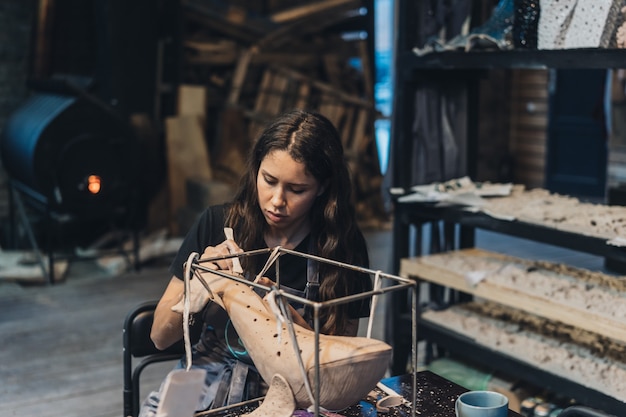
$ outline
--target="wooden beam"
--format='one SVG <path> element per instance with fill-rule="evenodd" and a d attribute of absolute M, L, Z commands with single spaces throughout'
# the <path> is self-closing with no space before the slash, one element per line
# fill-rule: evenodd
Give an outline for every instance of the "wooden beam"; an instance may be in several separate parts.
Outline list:
<path fill-rule="evenodd" d="M 357 95 L 347 93 L 339 90 L 334 86 L 328 83 L 315 79 L 286 67 L 272 66 L 273 70 L 284 74 L 297 81 L 310 83 L 311 86 L 324 92 L 329 93 L 329 95 L 334 96 L 344 102 L 368 108 L 374 109 L 374 103 Z"/>
<path fill-rule="evenodd" d="M 233 79 L 227 103 L 230 106 L 236 106 L 238 102 L 243 86 L 250 62 L 251 59 L 254 52 L 250 47 L 241 53 L 236 67 L 234 71 Z"/>
<path fill-rule="evenodd" d="M 353 0 L 327 0 L 323 1 L 313 1 L 303 5 L 294 7 L 275 13 L 270 16 L 270 20 L 275 23 L 284 24 L 296 20 L 304 18 L 309 18 L 313 15 L 321 13 L 324 13 L 337 8 L 341 8 L 346 6 L 355 7 L 359 6 L 362 2 Z"/>

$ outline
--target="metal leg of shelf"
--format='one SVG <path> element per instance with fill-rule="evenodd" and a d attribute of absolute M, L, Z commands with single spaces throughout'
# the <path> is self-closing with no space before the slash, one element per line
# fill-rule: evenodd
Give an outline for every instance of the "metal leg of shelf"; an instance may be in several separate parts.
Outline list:
<path fill-rule="evenodd" d="M 431 230 L 430 231 L 430 253 L 437 253 L 441 252 L 441 247 L 442 249 L 440 234 L 439 222 L 435 221 L 430 223 Z"/>
<path fill-rule="evenodd" d="M 393 356 L 391 366 L 391 371 L 393 375 L 400 375 L 406 373 L 407 360 L 409 356 L 406 330 L 406 319 L 408 311 L 409 295 L 408 290 L 394 291 L 390 296 L 391 302 L 387 303 L 388 319 L 385 328 L 387 342 L 393 346 Z M 393 273 L 398 274 L 400 269 L 400 262 L 402 258 L 409 256 L 410 247 L 409 243 L 410 239 L 409 227 L 401 221 L 402 214 L 399 211 L 394 218 L 393 245 L 394 268 Z"/>
<path fill-rule="evenodd" d="M 443 226 L 444 230 L 444 242 L 443 246 L 445 251 L 450 251 L 456 249 L 456 241 L 455 237 L 456 225 L 453 223 L 448 222 L 444 222 Z"/>

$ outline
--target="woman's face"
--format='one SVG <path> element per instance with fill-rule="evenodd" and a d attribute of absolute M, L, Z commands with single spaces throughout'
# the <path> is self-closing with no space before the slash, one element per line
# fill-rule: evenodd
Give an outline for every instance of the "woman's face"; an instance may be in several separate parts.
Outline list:
<path fill-rule="evenodd" d="M 278 150 L 267 154 L 261 162 L 257 177 L 257 183 L 258 197 L 260 208 L 269 226 L 286 231 L 308 223 L 309 212 L 315 200 L 324 190 L 320 183 L 306 169 L 304 163 L 296 162 L 286 151 Z"/>

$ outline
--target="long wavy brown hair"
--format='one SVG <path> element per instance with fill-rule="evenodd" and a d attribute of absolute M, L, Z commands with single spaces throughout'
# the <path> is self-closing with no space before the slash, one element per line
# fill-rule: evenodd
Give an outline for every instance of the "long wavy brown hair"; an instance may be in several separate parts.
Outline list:
<path fill-rule="evenodd" d="M 278 150 L 287 151 L 295 161 L 303 163 L 320 184 L 327 184 L 325 191 L 317 198 L 310 211 L 311 232 L 314 254 L 326 258 L 365 267 L 369 265 L 365 240 L 356 222 L 352 194 L 352 185 L 339 134 L 333 124 L 325 117 L 317 113 L 301 110 L 294 110 L 277 117 L 258 137 L 248 157 L 246 174 L 242 177 L 239 188 L 227 214 L 226 223 L 237 230 L 247 231 L 240 238 L 240 247 L 249 249 L 265 247 L 264 234 L 267 224 L 260 209 L 257 190 L 257 176 L 262 161 L 270 153 Z M 320 283 L 320 302 L 354 293 L 368 287 L 371 282 L 368 275 L 320 263 L 319 267 Z M 325 308 L 322 314 L 323 323 L 321 331 L 327 334 L 344 334 L 349 304 L 344 304 Z M 255 265 L 252 256 L 246 265 L 246 269 L 255 271 L 261 266 Z"/>

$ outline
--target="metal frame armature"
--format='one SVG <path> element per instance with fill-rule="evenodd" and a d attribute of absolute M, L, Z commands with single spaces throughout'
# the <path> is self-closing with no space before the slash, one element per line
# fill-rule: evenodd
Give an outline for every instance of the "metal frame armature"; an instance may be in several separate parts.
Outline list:
<path fill-rule="evenodd" d="M 238 253 L 205 258 L 191 261 L 190 267 L 193 272 L 193 276 L 198 278 L 210 293 L 212 291 L 202 278 L 200 273 L 211 273 L 261 290 L 277 292 L 279 296 L 311 307 L 313 312 L 314 344 L 319 347 L 320 329 L 320 310 L 325 307 L 352 302 L 397 291 L 412 289 L 412 389 L 411 416 L 415 417 L 415 407 L 417 395 L 417 281 L 375 270 L 288 249 L 278 246 L 278 247 L 247 251 Z M 388 281 L 389 285 L 374 286 L 373 290 L 320 302 L 313 301 L 288 293 L 280 288 L 280 256 L 288 254 L 366 274 Z M 268 253 L 276 253 L 276 287 L 270 287 L 248 280 L 244 277 L 230 273 L 224 270 L 217 270 L 204 265 L 216 261 L 234 258 L 243 258 L 261 255 Z M 314 416 L 320 417 L 320 372 L 319 349 L 315 349 L 314 361 L 315 373 Z M 209 410 L 196 414 L 196 416 L 209 416 L 218 410 Z M 228 408 L 234 408 L 244 403 L 228 406 Z M 293 328 L 293 323 L 289 321 L 289 327 Z M 219 409 L 224 412 L 225 407 Z M 371 314 L 369 320 L 373 319 Z"/>

